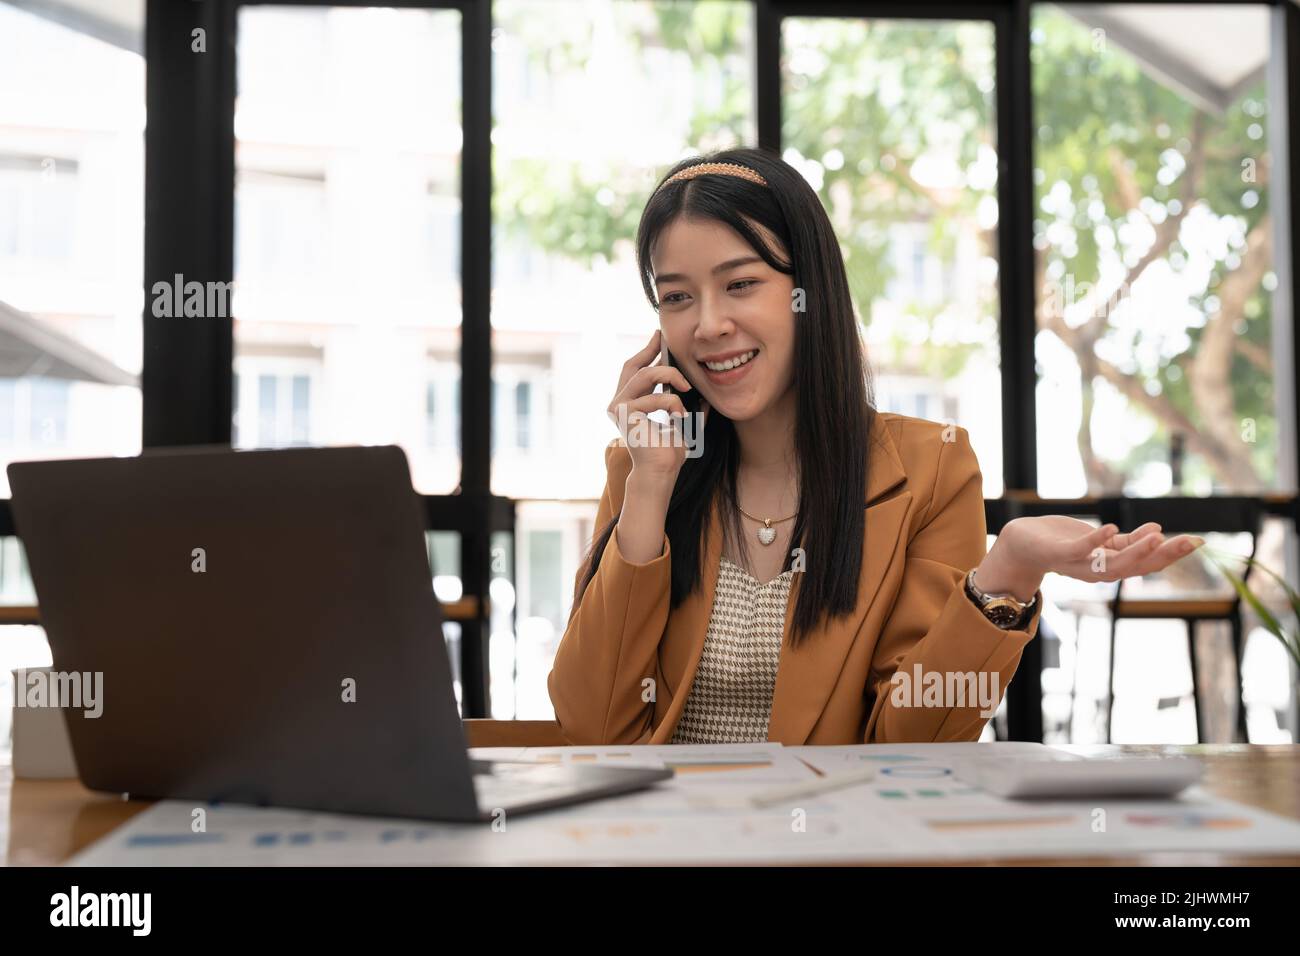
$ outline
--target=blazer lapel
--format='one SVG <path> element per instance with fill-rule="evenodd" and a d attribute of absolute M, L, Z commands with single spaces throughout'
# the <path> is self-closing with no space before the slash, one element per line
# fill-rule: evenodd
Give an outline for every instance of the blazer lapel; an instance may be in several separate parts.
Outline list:
<path fill-rule="evenodd" d="M 902 537 L 911 499 L 910 491 L 885 499 L 888 494 L 906 481 L 906 474 L 888 428 L 878 416 L 874 420 L 875 439 L 868 451 L 868 479 L 862 565 L 857 606 L 847 617 L 839 618 L 811 633 L 798 650 L 791 650 L 787 640 L 782 645 L 767 739 L 802 745 L 821 715 L 852 642 L 872 606 L 895 553 L 897 538 Z M 666 710 L 649 743 L 668 744 L 684 707 L 701 658 L 716 588 L 722 549 L 722 527 L 716 498 L 710 510 L 700 586 L 669 617 L 665 637 L 660 646 L 660 664 L 664 675 L 682 674 L 682 692 L 673 696 L 673 688 L 659 688 Z M 786 610 L 785 633 L 789 634 L 802 576 L 796 573 Z"/>

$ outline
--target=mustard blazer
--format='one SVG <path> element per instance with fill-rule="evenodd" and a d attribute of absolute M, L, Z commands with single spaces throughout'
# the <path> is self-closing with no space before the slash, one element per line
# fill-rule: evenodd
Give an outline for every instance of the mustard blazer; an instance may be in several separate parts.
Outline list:
<path fill-rule="evenodd" d="M 964 592 L 964 575 L 984 559 L 987 543 L 981 470 L 965 429 L 904 415 L 877 412 L 869 455 L 862 567 L 856 609 L 849 615 L 820 623 L 795 650 L 782 643 L 767 738 L 787 745 L 959 741 L 977 740 L 986 721 L 978 704 L 949 708 L 896 705 L 890 684 L 896 669 L 910 676 L 935 672 L 997 672 L 999 696 L 1013 677 L 1023 648 L 1035 636 L 1043 602 L 1040 590 L 1034 614 L 1023 630 L 1002 630 L 987 619 Z M 547 682 L 561 733 L 574 744 L 668 744 L 684 707 L 699 664 L 712 607 L 722 545 L 721 524 L 715 502 L 702 569 L 701 587 L 670 611 L 670 542 L 665 534 L 662 556 L 637 565 L 624 559 L 612 534 L 597 570 L 570 619 Z M 621 438 L 606 448 L 607 484 L 598 507 L 597 534 L 620 509 L 632 460 Z M 796 573 L 785 616 L 788 636 L 800 580 Z"/>

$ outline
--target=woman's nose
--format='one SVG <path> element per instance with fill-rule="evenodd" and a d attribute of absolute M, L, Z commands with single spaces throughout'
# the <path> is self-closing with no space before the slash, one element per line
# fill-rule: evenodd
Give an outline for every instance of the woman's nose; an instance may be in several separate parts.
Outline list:
<path fill-rule="evenodd" d="M 729 304 L 725 298 L 706 296 L 701 300 L 696 333 L 697 337 L 705 339 L 712 339 L 728 333 L 733 330 L 733 324 L 729 314 Z"/>

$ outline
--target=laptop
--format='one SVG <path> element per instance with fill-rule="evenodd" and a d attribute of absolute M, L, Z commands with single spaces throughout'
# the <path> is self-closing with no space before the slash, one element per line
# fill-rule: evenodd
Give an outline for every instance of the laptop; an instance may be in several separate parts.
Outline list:
<path fill-rule="evenodd" d="M 185 799 L 448 821 L 482 821 L 640 790 L 672 776 L 672 769 L 472 760 L 461 723 L 425 544 L 422 500 L 414 493 L 405 454 L 395 446 L 236 451 L 211 447 L 151 450 L 138 457 L 12 463 L 8 466 L 16 528 L 25 547 L 56 672 L 102 675 L 100 714 L 66 709 L 68 730 L 81 779 L 88 788 L 143 797 Z"/>

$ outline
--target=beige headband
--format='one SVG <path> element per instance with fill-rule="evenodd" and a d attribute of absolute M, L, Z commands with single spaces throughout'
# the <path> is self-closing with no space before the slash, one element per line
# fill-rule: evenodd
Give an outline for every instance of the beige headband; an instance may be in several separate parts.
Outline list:
<path fill-rule="evenodd" d="M 709 162 L 687 167 L 665 180 L 664 185 L 675 181 L 691 179 L 701 175 L 710 174 L 728 175 L 735 176 L 760 185 L 767 186 L 768 184 L 764 177 L 754 170 L 748 167 L 733 163 L 721 163 Z"/>

